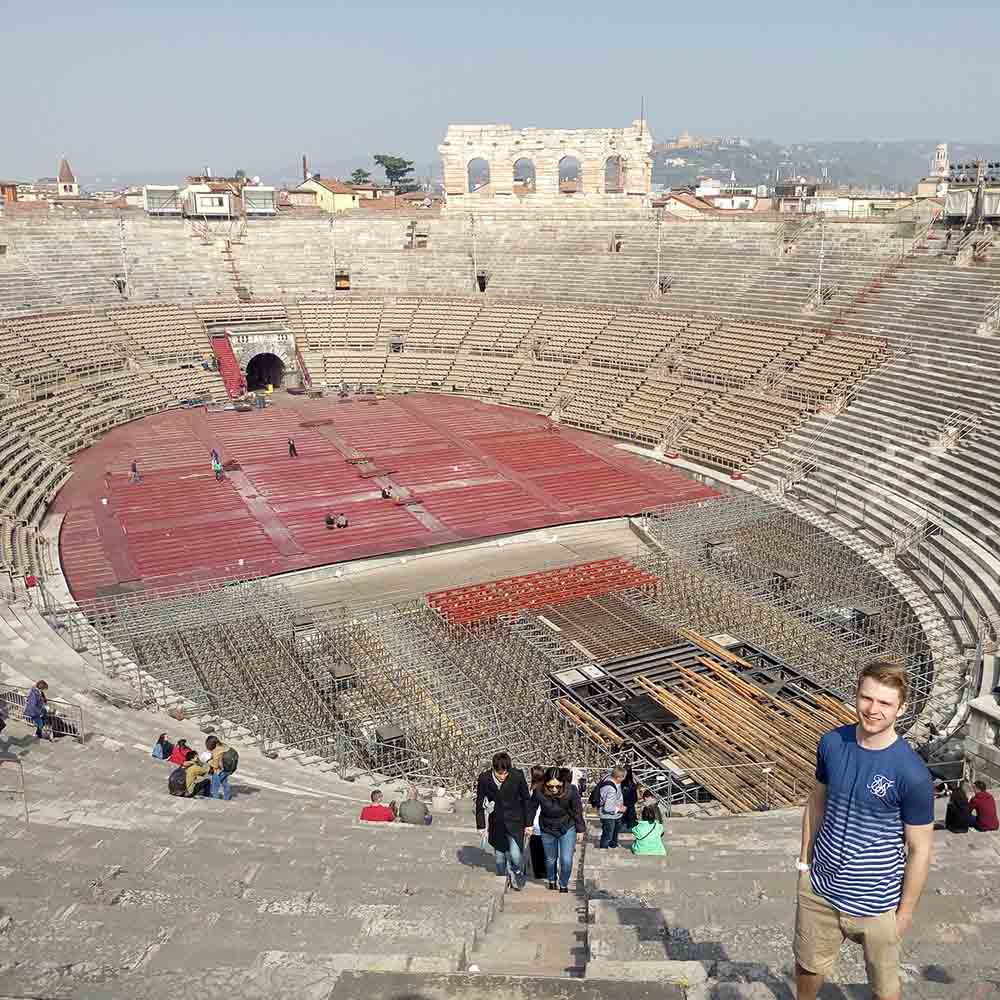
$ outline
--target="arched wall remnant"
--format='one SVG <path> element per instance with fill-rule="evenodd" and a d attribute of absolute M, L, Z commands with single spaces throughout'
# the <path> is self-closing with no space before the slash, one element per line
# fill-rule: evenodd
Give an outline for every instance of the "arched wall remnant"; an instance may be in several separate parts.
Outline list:
<path fill-rule="evenodd" d="M 443 158 L 446 199 L 450 208 L 490 202 L 497 206 L 505 202 L 515 205 L 531 193 L 531 204 L 570 200 L 598 204 L 610 199 L 640 203 L 651 193 L 653 137 L 646 122 L 637 120 L 624 129 L 516 129 L 507 124 L 450 125 L 445 140 L 438 148 Z M 560 163 L 570 157 L 579 161 L 578 181 L 573 189 L 560 179 Z M 480 160 L 485 162 L 489 183 L 473 184 L 472 163 Z M 527 163 L 531 168 L 534 184 L 527 183 Z M 616 168 L 608 169 L 612 159 Z"/>
<path fill-rule="evenodd" d="M 491 174 L 489 161 L 481 157 L 475 157 L 469 161 L 467 171 L 468 193 L 483 192 L 490 186 Z"/>
<path fill-rule="evenodd" d="M 536 170 L 534 161 L 527 157 L 521 157 L 513 164 L 513 194 L 521 196 L 536 193 Z"/>

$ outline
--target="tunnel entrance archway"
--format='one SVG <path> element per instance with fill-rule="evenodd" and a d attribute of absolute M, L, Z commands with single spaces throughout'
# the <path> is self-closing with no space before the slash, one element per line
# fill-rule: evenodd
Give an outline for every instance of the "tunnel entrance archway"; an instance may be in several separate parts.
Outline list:
<path fill-rule="evenodd" d="M 261 353 L 253 357 L 246 365 L 246 381 L 248 390 L 266 389 L 269 384 L 276 388 L 282 385 L 285 372 L 285 366 L 281 359 L 272 353 Z"/>

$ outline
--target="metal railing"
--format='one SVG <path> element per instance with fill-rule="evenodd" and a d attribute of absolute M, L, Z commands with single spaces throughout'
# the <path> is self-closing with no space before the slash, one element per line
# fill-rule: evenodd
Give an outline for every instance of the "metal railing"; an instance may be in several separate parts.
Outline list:
<path fill-rule="evenodd" d="M 72 736 L 81 744 L 85 742 L 84 713 L 82 706 L 56 699 L 48 698 L 47 703 L 47 725 L 52 735 Z M 0 699 L 10 718 L 31 725 L 35 724 L 24 717 L 24 713 L 29 693 L 31 689 L 3 683 L 0 687 Z"/>

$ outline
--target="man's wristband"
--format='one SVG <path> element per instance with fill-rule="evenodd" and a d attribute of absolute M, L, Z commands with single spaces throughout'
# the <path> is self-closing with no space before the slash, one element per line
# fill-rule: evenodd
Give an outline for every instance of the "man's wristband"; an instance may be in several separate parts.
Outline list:
<path fill-rule="evenodd" d="M 799 872 L 807 872 L 811 870 L 811 865 L 803 862 L 798 858 L 796 862 L 796 867 Z"/>

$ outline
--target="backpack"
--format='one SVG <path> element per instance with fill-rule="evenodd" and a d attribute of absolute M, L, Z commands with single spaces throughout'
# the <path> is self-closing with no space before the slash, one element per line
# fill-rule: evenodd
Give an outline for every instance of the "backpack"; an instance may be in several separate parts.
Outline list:
<path fill-rule="evenodd" d="M 609 784 L 612 783 L 608 777 L 598 782 L 594 787 L 591 792 L 588 800 L 591 806 L 598 808 L 600 807 L 601 790 Z"/>
<path fill-rule="evenodd" d="M 235 773 L 238 767 L 239 757 L 237 751 L 229 746 L 223 753 L 221 758 L 222 768 L 225 773 L 230 774 Z"/>
<path fill-rule="evenodd" d="M 168 778 L 168 791 L 171 796 L 185 797 L 187 793 L 186 768 L 182 766 L 178 766 L 170 774 Z"/>

